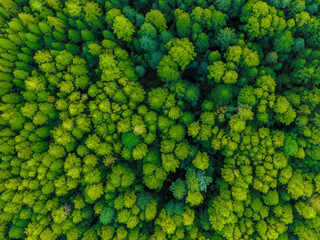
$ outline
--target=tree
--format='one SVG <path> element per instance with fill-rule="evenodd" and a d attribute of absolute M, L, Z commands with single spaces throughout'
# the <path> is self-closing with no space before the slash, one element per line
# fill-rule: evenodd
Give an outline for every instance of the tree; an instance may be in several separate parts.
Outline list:
<path fill-rule="evenodd" d="M 295 156 L 298 151 L 298 146 L 297 142 L 293 136 L 291 135 L 287 135 L 284 144 L 284 152 L 286 155 L 290 157 L 291 156 Z"/>
<path fill-rule="evenodd" d="M 85 192 L 90 199 L 90 200 L 94 202 L 98 199 L 103 195 L 103 187 L 102 183 L 97 183 L 99 184 L 91 184 L 86 186 L 85 191 Z"/>
<path fill-rule="evenodd" d="M 175 158 L 174 154 L 163 154 L 161 155 L 162 163 L 163 167 L 166 172 L 171 172 L 169 171 L 175 172 L 177 168 L 178 168 L 180 163 L 178 159 Z"/>
<path fill-rule="evenodd" d="M 110 179 L 115 188 L 121 187 L 125 188 L 129 187 L 133 183 L 135 179 L 135 175 L 131 169 L 125 166 L 123 166 L 119 164 L 116 165 L 116 166 L 112 168 L 112 173 L 110 177 Z"/>
<path fill-rule="evenodd" d="M 229 46 L 235 44 L 237 40 L 237 37 L 234 29 L 231 29 L 227 27 L 225 28 L 220 30 L 219 35 L 218 33 L 217 38 L 215 42 L 221 49 L 221 50 L 225 50 L 228 49 Z"/>
<path fill-rule="evenodd" d="M 244 66 L 251 67 L 259 66 L 260 62 L 259 56 L 257 51 L 252 51 L 251 49 L 247 48 L 243 48 L 242 51 L 242 63 Z"/>
<path fill-rule="evenodd" d="M 202 203 L 204 199 L 202 194 L 198 191 L 192 191 L 188 190 L 188 194 L 186 198 L 186 203 L 190 203 L 191 206 L 198 206 Z"/>
<path fill-rule="evenodd" d="M 277 100 L 274 106 L 274 111 L 277 113 L 283 114 L 284 113 L 287 111 L 290 105 L 290 104 L 284 96 L 279 96 L 278 95 Z"/>
<path fill-rule="evenodd" d="M 151 52 L 151 53 L 156 51 L 158 46 L 157 42 L 148 36 L 142 36 L 140 39 L 140 44 L 142 49 L 146 51 Z"/>
<path fill-rule="evenodd" d="M 178 63 L 175 62 L 170 55 L 167 55 L 163 57 L 159 63 L 158 68 L 157 66 L 158 72 L 158 74 L 161 79 L 167 82 L 179 80 L 180 74 L 178 70 Z"/>
<path fill-rule="evenodd" d="M 216 61 L 211 65 L 209 65 L 207 69 L 208 69 L 209 73 L 207 77 L 208 77 L 209 80 L 213 78 L 216 81 L 214 82 L 220 83 L 222 78 L 225 74 L 226 68 L 226 64 L 221 61 Z"/>
<path fill-rule="evenodd" d="M 191 19 L 189 13 L 183 12 L 182 10 L 178 9 L 177 8 L 174 12 L 176 19 L 176 24 L 177 30 L 179 37 L 184 38 L 188 37 L 190 35 L 191 31 Z"/>
<path fill-rule="evenodd" d="M 237 65 L 240 61 L 242 52 L 242 48 L 239 46 L 235 45 L 233 46 L 229 46 L 227 51 L 224 56 L 225 56 L 225 57 L 228 62 L 232 62 L 231 61 L 236 63 Z M 216 59 L 219 60 L 221 59 Z"/>
<path fill-rule="evenodd" d="M 23 228 L 18 227 L 14 225 L 12 225 L 9 230 L 9 237 L 12 239 L 20 239 L 25 237 L 24 230 Z"/>
<path fill-rule="evenodd" d="M 0 239 L 66 239 L 70 240 L 123 239 L 135 240 L 194 239 L 279 239 L 318 239 L 320 235 L 320 88 L 320 39 L 319 0 L 195 0 L 121 1 L 63 0 L 1 0 L 0 5 L 0 213 Z"/>
<path fill-rule="evenodd" d="M 217 107 L 221 105 L 226 104 L 227 104 L 232 100 L 233 96 L 233 87 L 230 85 L 223 84 L 219 84 L 212 90 L 211 95 L 212 98 Z"/>
<path fill-rule="evenodd" d="M 190 145 L 186 142 L 183 141 L 183 142 L 177 144 L 174 152 L 176 157 L 181 160 L 183 160 L 187 158 L 189 154 Z"/>
<path fill-rule="evenodd" d="M 16 50 L 17 48 L 16 43 L 15 45 L 12 41 L 8 40 L 10 39 L 0 38 L 0 44 L 2 47 L 3 48 L 7 50 Z"/>
<path fill-rule="evenodd" d="M 287 190 L 290 195 L 292 199 L 296 200 L 300 198 L 301 197 L 309 197 L 311 196 L 313 192 L 313 188 L 312 184 L 308 181 L 303 179 L 302 175 L 295 172 L 296 173 L 293 173 L 292 177 L 289 181 L 287 186 Z"/>
<path fill-rule="evenodd" d="M 270 190 L 272 191 L 268 191 L 268 193 L 264 196 L 263 197 L 264 201 L 266 205 L 277 205 L 279 201 L 279 196 L 277 191 L 275 190 Z"/>
<path fill-rule="evenodd" d="M 178 125 L 174 125 L 170 128 L 169 132 L 169 136 L 177 142 L 179 142 L 183 140 L 185 135 L 185 128 L 180 124 L 176 124 Z"/>
<path fill-rule="evenodd" d="M 210 39 L 208 35 L 204 33 L 200 33 L 196 41 L 195 45 L 197 53 L 205 52 L 205 51 L 209 49 L 210 41 Z"/>
<path fill-rule="evenodd" d="M 282 169 L 286 167 L 288 162 L 288 158 L 284 153 L 280 152 L 276 152 L 273 156 L 274 166 L 277 169 Z"/>
<path fill-rule="evenodd" d="M 132 156 L 134 160 L 140 160 L 147 154 L 148 150 L 147 145 L 143 143 L 139 143 L 132 151 Z"/>
<path fill-rule="evenodd" d="M 186 38 L 179 39 L 175 38 L 176 39 L 171 39 L 165 46 L 169 51 L 169 56 L 171 56 L 173 61 L 176 62 L 183 72 L 187 66 L 194 58 L 197 55 L 194 50 L 195 49 L 192 43 Z"/>
<path fill-rule="evenodd" d="M 175 198 L 180 200 L 184 198 L 187 192 L 186 191 L 186 185 L 184 181 L 180 179 L 177 179 L 176 181 L 171 184 L 170 189 L 170 190 L 173 194 L 173 195 Z"/>
<path fill-rule="evenodd" d="M 246 104 L 252 106 L 256 105 L 257 103 L 257 99 L 254 93 L 254 90 L 252 86 L 246 85 L 240 91 L 238 95 L 238 102 L 241 103 Z"/>
<path fill-rule="evenodd" d="M 204 171 L 198 170 L 197 173 L 197 179 L 199 183 L 200 192 L 201 191 L 202 191 L 206 192 L 207 190 L 208 185 L 213 181 L 212 177 L 205 176 L 206 172 Z"/>
<path fill-rule="evenodd" d="M 111 240 L 114 234 L 115 230 L 112 226 L 103 226 L 101 229 L 101 238 L 108 240 Z"/>
<path fill-rule="evenodd" d="M 266 35 L 274 36 L 276 29 L 279 33 L 284 30 L 286 26 L 286 22 L 284 18 L 277 16 L 277 12 L 275 8 L 270 6 L 266 2 L 260 1 L 253 2 L 245 4 L 242 19 L 246 24 L 244 30 L 248 32 L 251 38 L 252 39 L 257 38 L 261 38 Z"/>
<path fill-rule="evenodd" d="M 138 145 L 140 141 L 140 137 L 135 134 L 132 132 L 127 132 L 123 134 L 122 135 L 122 143 L 127 147 L 131 149 L 132 149 Z"/>
<path fill-rule="evenodd" d="M 296 211 L 297 210 L 299 214 L 299 215 L 306 219 L 312 219 L 316 217 L 317 213 L 315 209 L 308 203 L 300 201 L 295 204 Z"/>
<path fill-rule="evenodd" d="M 195 214 L 194 210 L 190 209 L 188 209 L 182 214 L 183 220 L 183 224 L 186 226 L 192 225 L 193 221 L 194 223 Z"/>
<path fill-rule="evenodd" d="M 132 36 L 135 31 L 133 24 L 123 15 L 121 15 L 116 17 L 115 16 L 114 22 L 112 26 L 114 32 L 120 40 L 121 39 L 122 39 L 127 42 L 131 42 L 132 40 Z"/>
<path fill-rule="evenodd" d="M 234 1 L 229 0 L 225 1 L 221 0 L 216 0 L 215 2 L 217 6 L 217 8 L 221 11 L 228 12 L 232 6 L 232 2 Z"/>
<path fill-rule="evenodd" d="M 165 31 L 167 28 L 166 24 L 166 20 L 164 16 L 159 10 L 153 9 L 151 11 L 146 14 L 145 18 L 145 22 L 150 23 L 151 23 L 161 32 Z"/>
<path fill-rule="evenodd" d="M 48 16 L 47 18 L 47 22 L 50 27 L 53 27 L 58 31 L 62 33 L 65 33 L 65 30 L 64 29 L 66 26 L 64 21 L 56 17 Z"/>
<path fill-rule="evenodd" d="M 87 2 L 83 8 L 83 10 L 85 14 L 85 21 L 91 26 L 96 27 L 100 27 L 101 25 L 100 16 L 102 15 L 101 10 L 99 7 L 99 4 L 94 2 Z"/>
<path fill-rule="evenodd" d="M 100 213 L 99 220 L 103 225 L 107 225 L 111 223 L 114 217 L 115 212 L 113 208 L 109 207 L 104 207 L 102 212 Z"/>
<path fill-rule="evenodd" d="M 278 57 L 278 56 L 277 52 L 273 52 L 275 51 L 268 53 L 266 56 L 266 62 L 270 63 L 271 64 L 277 63 Z"/>
<path fill-rule="evenodd" d="M 155 224 L 160 225 L 164 232 L 166 232 L 168 234 L 172 234 L 174 233 L 176 229 L 176 225 L 173 218 L 169 215 L 166 213 L 165 209 L 162 209 L 160 213 L 155 221 Z"/>
<path fill-rule="evenodd" d="M 151 199 L 147 205 L 145 211 L 145 218 L 147 222 L 151 221 L 152 220 L 156 217 L 157 209 L 157 202 L 153 199 Z"/>
<path fill-rule="evenodd" d="M 211 20 L 209 20 L 208 27 L 211 31 L 212 29 L 216 32 L 218 32 L 226 25 L 227 15 L 221 12 L 216 10 L 213 8 L 211 8 L 212 10 L 212 16 L 210 16 L 211 14 L 209 11 L 208 13 L 208 9 L 205 9 L 204 16 L 205 21 L 208 22 L 208 18 L 210 19 L 211 17 Z"/>
<path fill-rule="evenodd" d="M 143 24 L 138 32 L 141 37 L 145 36 L 152 39 L 155 39 L 157 35 L 157 29 L 150 23 L 145 22 L 144 24 L 143 22 Z"/>
<path fill-rule="evenodd" d="M 56 61 L 57 67 L 59 70 L 63 70 L 72 63 L 73 57 L 73 55 L 69 52 L 65 50 L 64 51 L 60 51 L 58 55 L 57 55 L 55 59 Z"/>
<path fill-rule="evenodd" d="M 275 40 L 274 41 L 274 47 L 276 52 L 290 52 L 291 50 L 291 48 L 294 44 L 294 39 L 291 33 L 291 31 L 287 30 L 279 36 L 276 36 Z"/>
<path fill-rule="evenodd" d="M 196 85 L 189 85 L 191 86 L 187 87 L 185 94 L 185 99 L 189 102 L 193 104 L 197 104 L 196 103 L 198 100 L 200 96 L 200 90 L 198 86 Z"/>
<path fill-rule="evenodd" d="M 238 220 L 238 218 L 235 213 L 236 212 L 241 212 L 240 208 L 234 208 L 235 212 L 231 210 L 233 206 L 236 207 L 236 205 L 234 202 L 233 204 L 231 200 L 226 200 L 222 198 L 220 196 L 218 197 L 213 199 L 212 205 L 211 206 L 208 211 L 209 215 L 209 220 L 211 224 L 212 228 L 224 235 L 224 233 L 228 232 L 229 229 L 226 228 L 227 224 L 231 224 L 231 228 L 235 228 L 235 224 Z M 233 231 L 229 233 L 233 234 L 232 233 Z"/>
<path fill-rule="evenodd" d="M 186 179 L 187 187 L 190 191 L 195 192 L 196 192 L 200 190 L 199 186 L 199 182 L 197 178 L 195 169 L 193 168 L 189 168 L 186 173 Z"/>
<path fill-rule="evenodd" d="M 148 100 L 149 104 L 152 109 L 160 109 L 163 105 L 164 104 L 166 99 L 168 95 L 168 90 L 164 88 L 155 88 L 157 89 L 152 89 L 148 94 Z"/>
<path fill-rule="evenodd" d="M 225 73 L 225 74 L 222 79 L 223 79 L 224 83 L 229 84 L 235 84 L 237 81 L 238 77 L 238 73 L 236 71 L 232 70 L 227 70 Z"/>
<path fill-rule="evenodd" d="M 209 157 L 206 152 L 201 153 L 200 151 L 199 151 L 196 156 L 193 160 L 193 162 L 192 162 L 195 167 L 201 170 L 204 170 L 208 168 L 209 166 Z"/>
<path fill-rule="evenodd" d="M 143 165 L 143 172 L 144 176 L 143 177 L 143 181 L 146 186 L 151 189 L 159 189 L 162 187 L 163 183 L 167 176 L 167 174 L 165 170 L 164 170 L 162 166 L 159 166 L 155 164 L 149 163 L 147 163 Z"/>

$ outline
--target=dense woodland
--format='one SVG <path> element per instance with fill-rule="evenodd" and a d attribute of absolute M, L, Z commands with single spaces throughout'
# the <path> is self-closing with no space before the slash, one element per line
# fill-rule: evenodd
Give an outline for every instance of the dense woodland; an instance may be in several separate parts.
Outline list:
<path fill-rule="evenodd" d="M 0 0 L 0 239 L 55 240 L 122 240 L 208 239 L 219 240 L 319 240 L 320 234 L 320 0 L 118 0 Z"/>

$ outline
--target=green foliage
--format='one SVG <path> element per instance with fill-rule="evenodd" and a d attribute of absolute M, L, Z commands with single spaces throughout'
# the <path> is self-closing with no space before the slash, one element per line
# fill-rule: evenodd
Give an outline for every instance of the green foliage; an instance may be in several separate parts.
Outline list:
<path fill-rule="evenodd" d="M 125 16 L 121 15 L 116 17 L 115 18 L 113 24 L 113 30 L 119 39 L 123 39 L 123 40 L 128 42 L 132 41 L 132 36 L 135 31 L 134 27 L 132 24 Z"/>
<path fill-rule="evenodd" d="M 226 69 L 226 64 L 221 61 L 215 61 L 213 64 L 213 65 L 208 66 L 208 72 L 209 70 L 208 78 L 209 80 L 213 78 L 216 81 L 214 82 L 220 83 L 223 76 L 224 76 Z"/>
<path fill-rule="evenodd" d="M 201 170 L 204 170 L 208 168 L 209 166 L 209 157 L 206 152 L 201 153 L 200 151 L 199 151 L 196 156 L 193 160 L 193 162 L 192 162 L 195 167 Z"/>
<path fill-rule="evenodd" d="M 232 100 L 233 96 L 233 90 L 232 86 L 223 84 L 220 84 L 213 89 L 211 93 L 211 96 L 216 106 L 222 105 L 223 104 L 227 104 Z"/>
<path fill-rule="evenodd" d="M 293 136 L 289 135 L 288 137 L 287 135 L 284 143 L 284 153 L 288 156 L 295 156 L 297 154 L 298 150 L 298 146 L 297 142 Z"/>
<path fill-rule="evenodd" d="M 228 49 L 229 46 L 235 44 L 237 40 L 237 37 L 234 29 L 231 29 L 227 27 L 225 28 L 220 30 L 219 34 L 217 35 L 216 44 L 222 49 L 220 50 L 224 50 Z"/>
<path fill-rule="evenodd" d="M 254 93 L 254 90 L 252 86 L 248 86 L 248 85 L 244 87 L 240 90 L 240 91 L 238 95 L 238 102 L 240 103 L 247 104 L 251 106 L 253 106 L 257 104 L 257 99 Z"/>
<path fill-rule="evenodd" d="M 301 215 L 303 218 L 308 219 L 312 219 L 316 217 L 317 213 L 315 209 L 309 204 L 304 202 L 298 202 L 295 206 L 300 216 Z"/>
<path fill-rule="evenodd" d="M 266 62 L 270 63 L 271 64 L 277 63 L 278 57 L 278 56 L 277 52 L 271 52 L 267 54 L 266 58 Z"/>
<path fill-rule="evenodd" d="M 147 163 L 143 165 L 143 172 L 144 176 L 143 180 L 145 185 L 150 189 L 159 189 L 162 187 L 163 183 L 167 176 L 166 171 L 161 167 L 157 165 L 149 163 Z"/>
<path fill-rule="evenodd" d="M 112 173 L 110 177 L 110 179 L 115 188 L 120 187 L 126 188 L 127 187 L 128 187 L 134 182 L 135 176 L 131 169 L 127 167 L 120 165 L 116 165 L 116 166 L 112 168 Z"/>
<path fill-rule="evenodd" d="M 183 71 L 189 63 L 193 60 L 196 55 L 193 44 L 186 38 L 178 39 L 177 38 L 170 40 L 165 46 L 169 51 L 168 53 L 172 58 L 173 61 L 176 62 L 181 69 Z"/>
<path fill-rule="evenodd" d="M 191 32 L 191 21 L 190 14 L 182 11 L 180 9 L 176 9 L 174 12 L 176 19 L 176 24 L 178 35 L 182 38 L 188 37 L 188 36 Z"/>
<path fill-rule="evenodd" d="M 162 32 L 166 30 L 167 28 L 166 24 L 166 20 L 163 14 L 158 10 L 152 9 L 151 11 L 146 14 L 145 21 L 146 22 L 148 23 L 149 22 L 153 24 L 159 31 L 160 32 Z"/>
<path fill-rule="evenodd" d="M 24 233 L 24 229 L 16 226 L 14 225 L 12 225 L 9 230 L 9 234 L 8 234 L 11 239 L 19 239 L 24 238 L 25 234 Z"/>
<path fill-rule="evenodd" d="M 91 26 L 96 27 L 100 27 L 101 25 L 101 20 L 98 18 L 102 15 L 101 10 L 98 3 L 91 2 L 87 2 L 83 8 L 83 9 L 85 13 L 85 21 Z"/>
<path fill-rule="evenodd" d="M 0 38 L 0 44 L 2 47 L 3 48 L 7 50 L 16 50 L 17 48 L 17 47 L 13 42 L 9 40 L 4 38 Z"/>
<path fill-rule="evenodd" d="M 140 141 L 140 137 L 135 134 L 132 132 L 127 132 L 123 134 L 122 135 L 121 140 L 122 138 L 122 143 L 127 147 L 131 149 L 132 149 L 138 145 Z"/>
<path fill-rule="evenodd" d="M 145 210 L 148 204 L 152 198 L 152 196 L 147 192 L 142 192 L 138 194 L 137 202 L 137 206 L 142 210 Z"/>
<path fill-rule="evenodd" d="M 269 191 L 264 197 L 263 195 L 264 203 L 267 205 L 277 205 L 279 202 L 279 196 L 277 191 L 276 190 L 273 190 Z"/>
<path fill-rule="evenodd" d="M 183 140 L 185 135 L 185 130 L 183 126 L 179 124 L 178 125 L 174 125 L 170 128 L 169 132 L 169 136 L 176 141 L 179 142 Z"/>
<path fill-rule="evenodd" d="M 150 106 L 153 109 L 160 109 L 163 105 L 164 104 L 166 99 L 168 95 L 168 91 L 165 89 L 161 88 L 158 88 L 154 89 L 149 92 L 148 99 Z"/>
<path fill-rule="evenodd" d="M 310 181 L 304 179 L 301 174 L 295 173 L 294 173 L 288 183 L 287 188 L 289 194 L 291 195 L 292 199 L 296 200 L 300 198 L 301 197 L 309 197 L 312 195 L 313 191 L 313 187 Z"/>
<path fill-rule="evenodd" d="M 164 56 L 159 63 L 158 68 L 158 73 L 159 77 L 165 81 L 169 82 L 170 81 L 175 81 L 179 79 L 180 75 L 178 71 L 178 63 L 175 62 L 170 55 L 166 55 L 168 56 Z"/>
<path fill-rule="evenodd" d="M 0 239 L 65 239 L 69 240 L 86 239 L 228 239 L 318 239 L 320 235 L 320 89 L 320 28 L 318 0 L 271 0 L 155 1 L 139 0 L 135 1 L 21 0 L 2 0 L 0 6 Z"/>
<path fill-rule="evenodd" d="M 208 185 L 213 181 L 212 177 L 206 176 L 205 177 L 206 172 L 204 171 L 202 171 L 198 170 L 197 173 L 197 179 L 199 183 L 200 192 L 201 191 L 202 191 L 206 192 L 207 190 Z"/>
<path fill-rule="evenodd" d="M 157 209 L 157 203 L 153 198 L 147 205 L 145 211 L 145 218 L 147 222 L 148 222 L 152 220 L 156 217 Z"/>
<path fill-rule="evenodd" d="M 184 181 L 180 179 L 177 179 L 176 181 L 171 184 L 170 189 L 170 190 L 173 194 L 173 195 L 176 199 L 180 199 L 180 200 L 184 198 L 186 194 L 186 185 Z"/>
<path fill-rule="evenodd" d="M 99 220 L 103 225 L 107 225 L 111 223 L 114 217 L 115 212 L 113 208 L 109 207 L 104 207 L 102 212 L 100 213 Z"/>
<path fill-rule="evenodd" d="M 196 192 L 200 190 L 199 186 L 199 182 L 197 178 L 195 169 L 193 168 L 189 168 L 186 173 L 186 178 L 187 188 L 193 192 Z"/>

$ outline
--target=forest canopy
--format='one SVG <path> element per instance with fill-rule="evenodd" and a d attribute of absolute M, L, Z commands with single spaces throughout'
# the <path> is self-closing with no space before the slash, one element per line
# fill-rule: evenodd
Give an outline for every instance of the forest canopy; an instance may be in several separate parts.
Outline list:
<path fill-rule="evenodd" d="M 163 240 L 167 239 L 228 240 L 252 239 L 269 240 L 319 240 L 320 234 L 320 0 L 108 0 L 0 0 L 0 239 L 60 240 Z"/>

